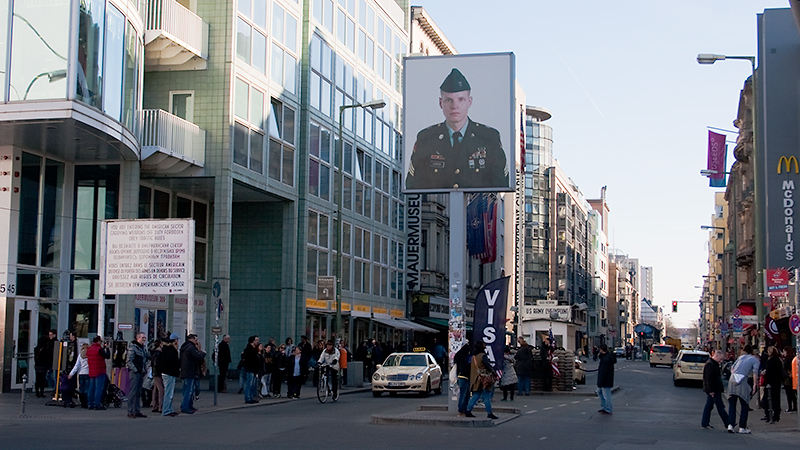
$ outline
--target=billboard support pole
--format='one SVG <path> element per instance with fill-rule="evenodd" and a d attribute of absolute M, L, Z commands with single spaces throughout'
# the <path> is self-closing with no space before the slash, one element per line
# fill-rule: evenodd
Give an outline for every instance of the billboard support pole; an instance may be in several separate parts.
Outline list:
<path fill-rule="evenodd" d="M 449 269 L 449 304 L 450 308 L 449 331 L 449 338 L 448 342 L 450 363 L 449 382 L 448 411 L 453 413 L 458 411 L 458 400 L 460 392 L 457 380 L 457 369 L 454 359 L 455 354 L 464 345 L 466 338 L 465 310 L 464 305 L 466 290 L 466 245 L 466 197 L 463 191 L 449 192 L 450 226 Z"/>
<path fill-rule="evenodd" d="M 105 296 L 106 288 L 105 284 L 106 274 L 106 258 L 107 236 L 107 223 L 105 220 L 100 222 L 101 230 L 100 248 L 99 281 L 99 289 L 97 330 L 97 336 L 104 337 L 105 313 Z M 117 312 L 115 316 L 120 316 Z"/>
<path fill-rule="evenodd" d="M 188 220 L 188 226 L 187 253 L 192 256 L 187 259 L 186 269 L 188 274 L 187 279 L 188 284 L 187 291 L 187 334 L 194 334 L 195 329 L 194 324 L 195 311 L 194 294 L 194 265 L 195 243 L 194 239 L 195 235 L 195 220 Z M 199 338 L 202 343 L 205 336 Z"/>

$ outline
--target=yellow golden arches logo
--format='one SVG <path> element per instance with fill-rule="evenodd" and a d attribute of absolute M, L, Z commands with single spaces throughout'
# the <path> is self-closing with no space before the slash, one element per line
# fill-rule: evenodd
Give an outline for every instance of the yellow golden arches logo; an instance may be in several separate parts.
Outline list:
<path fill-rule="evenodd" d="M 791 173 L 791 166 L 793 162 L 796 173 L 800 173 L 800 169 L 798 166 L 798 161 L 795 156 L 791 156 L 787 158 L 786 156 L 782 156 L 779 160 L 777 169 L 777 173 L 780 174 L 782 173 L 781 167 L 782 163 L 785 167 L 787 173 Z"/>

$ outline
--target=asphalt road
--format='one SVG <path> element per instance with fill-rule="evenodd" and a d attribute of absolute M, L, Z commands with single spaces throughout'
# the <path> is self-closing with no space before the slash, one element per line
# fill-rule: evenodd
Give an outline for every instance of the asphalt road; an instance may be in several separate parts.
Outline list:
<path fill-rule="evenodd" d="M 426 399 L 410 396 L 373 398 L 369 392 L 345 395 L 336 403 L 318 404 L 311 389 L 304 389 L 305 399 L 284 403 L 172 418 L 154 417 L 130 420 L 119 409 L 113 413 L 78 410 L 63 411 L 59 408 L 25 418 L 0 414 L 0 445 L 1 449 L 186 449 L 223 448 L 333 449 L 376 448 L 383 449 L 434 448 L 528 448 L 537 447 L 563 449 L 671 449 L 687 448 L 720 449 L 749 449 L 765 445 L 784 447 L 800 438 L 795 415 L 784 415 L 782 423 L 772 428 L 759 420 L 759 410 L 751 414 L 752 436 L 724 433 L 718 416 L 712 415 L 713 430 L 703 430 L 698 423 L 705 398 L 699 386 L 674 387 L 668 367 L 650 368 L 647 363 L 619 360 L 615 381 L 621 388 L 614 396 L 614 415 L 599 415 L 599 400 L 593 397 L 545 396 L 518 397 L 513 403 L 499 402 L 500 392 L 495 393 L 495 404 L 519 407 L 523 413 L 517 418 L 492 428 L 463 428 L 370 424 L 371 414 L 399 414 L 412 411 L 421 404 L 446 404 L 445 396 L 432 396 Z M 597 378 L 590 372 L 587 381 L 591 386 Z"/>

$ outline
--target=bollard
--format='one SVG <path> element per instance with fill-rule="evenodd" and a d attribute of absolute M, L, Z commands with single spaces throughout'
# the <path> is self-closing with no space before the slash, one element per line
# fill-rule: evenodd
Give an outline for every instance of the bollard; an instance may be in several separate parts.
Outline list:
<path fill-rule="evenodd" d="M 28 379 L 27 374 L 24 374 L 22 378 L 23 382 L 22 390 L 21 395 L 21 411 L 20 415 L 24 415 L 25 413 L 26 393 L 27 385 L 27 381 Z"/>

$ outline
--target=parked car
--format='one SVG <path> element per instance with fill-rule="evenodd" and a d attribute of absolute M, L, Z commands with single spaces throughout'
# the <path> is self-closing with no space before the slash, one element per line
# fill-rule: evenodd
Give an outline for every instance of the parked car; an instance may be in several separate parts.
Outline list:
<path fill-rule="evenodd" d="M 415 392 L 425 396 L 429 395 L 432 391 L 440 395 L 442 391 L 442 370 L 431 354 L 424 352 L 419 353 L 393 353 L 388 356 L 384 363 L 376 366 L 376 370 L 372 377 L 372 393 L 374 397 L 380 397 L 384 391 L 391 395 L 395 395 L 399 392 Z"/>
<path fill-rule="evenodd" d="M 678 354 L 674 362 L 673 371 L 673 382 L 675 386 L 680 386 L 684 381 L 695 380 L 702 381 L 704 365 L 710 356 L 708 352 L 692 350 L 681 350 Z"/>
<path fill-rule="evenodd" d="M 668 365 L 669 367 L 673 367 L 673 361 L 676 355 L 677 351 L 675 347 L 671 345 L 652 345 L 650 351 L 650 366 L 653 367 L 657 365 Z"/>
<path fill-rule="evenodd" d="M 625 357 L 626 353 L 626 351 L 624 347 L 618 347 L 613 351 L 615 351 L 615 355 L 618 357 Z"/>

